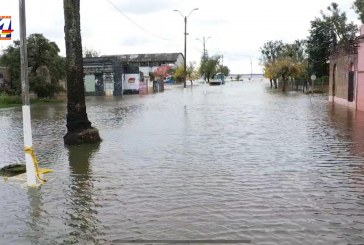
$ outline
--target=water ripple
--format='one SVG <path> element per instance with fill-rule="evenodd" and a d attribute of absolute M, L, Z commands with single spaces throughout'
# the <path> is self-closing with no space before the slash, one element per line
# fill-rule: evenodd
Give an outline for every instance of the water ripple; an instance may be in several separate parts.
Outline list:
<path fill-rule="evenodd" d="M 168 86 L 165 93 L 145 96 L 103 97 L 87 97 L 88 118 L 100 131 L 103 142 L 96 146 L 64 147 L 62 138 L 65 133 L 65 104 L 32 106 L 32 120 L 34 146 L 42 165 L 55 169 L 54 173 L 49 175 L 50 181 L 40 189 L 19 188 L 19 184 L 0 180 L 1 201 L 0 224 L 1 244 L 68 244 L 72 243 L 101 244 L 112 244 L 128 239 L 212 239 L 249 240 L 254 244 L 364 244 L 364 160 L 363 148 L 364 144 L 364 114 L 354 114 L 345 107 L 331 106 L 326 97 L 317 95 L 311 98 L 299 93 L 279 94 L 266 89 L 267 84 L 258 82 L 239 83 L 228 83 L 223 87 L 209 87 L 206 96 L 202 85 L 184 90 L 178 86 Z M 21 108 L 0 109 L 0 142 L 3 147 L 3 156 L 0 160 L 0 165 L 23 162 Z"/>

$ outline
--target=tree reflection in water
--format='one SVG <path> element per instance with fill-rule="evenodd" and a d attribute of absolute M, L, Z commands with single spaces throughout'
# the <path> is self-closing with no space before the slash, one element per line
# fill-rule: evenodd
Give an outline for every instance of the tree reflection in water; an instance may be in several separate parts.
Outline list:
<path fill-rule="evenodd" d="M 29 228 L 29 233 L 25 235 L 26 239 L 29 239 L 32 243 L 37 244 L 42 242 L 42 238 L 44 233 L 44 226 L 40 225 L 46 220 L 44 218 L 45 214 L 43 206 L 44 200 L 40 189 L 36 188 L 28 188 L 27 190 L 27 194 L 29 201 L 29 216 L 30 218 L 28 223 L 27 221 L 27 224 Z"/>
<path fill-rule="evenodd" d="M 86 145 L 70 146 L 68 147 L 69 153 L 69 158 L 71 181 L 69 189 L 71 193 L 67 193 L 68 204 L 70 207 L 67 212 L 70 219 L 66 221 L 70 229 L 69 238 L 64 242 L 68 244 L 71 243 L 100 243 L 97 239 L 100 234 L 98 230 L 98 226 L 100 222 L 97 218 L 96 206 L 93 197 L 93 184 L 94 180 L 92 172 L 92 158 L 95 152 L 97 152 L 99 148 L 99 144 L 84 144 Z"/>

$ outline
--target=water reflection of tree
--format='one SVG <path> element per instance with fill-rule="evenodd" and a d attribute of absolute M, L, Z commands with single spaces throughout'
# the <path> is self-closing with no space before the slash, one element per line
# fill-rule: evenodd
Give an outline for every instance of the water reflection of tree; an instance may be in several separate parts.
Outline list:
<path fill-rule="evenodd" d="M 94 153 L 98 151 L 99 144 L 94 145 L 86 144 L 87 145 L 71 146 L 68 147 L 69 153 L 69 162 L 70 166 L 71 182 L 69 190 L 70 192 L 67 194 L 70 207 L 68 214 L 70 218 L 67 223 L 70 229 L 68 240 L 63 241 L 67 244 L 74 243 L 99 243 L 97 238 L 100 234 L 98 230 L 98 224 L 100 223 L 96 216 L 95 204 L 93 198 L 93 182 L 94 182 L 92 170 L 90 166 L 92 162 L 92 157 Z"/>
<path fill-rule="evenodd" d="M 44 215 L 43 200 L 42 194 L 40 189 L 32 188 L 28 188 L 27 193 L 27 194 L 29 201 L 29 212 L 30 210 L 29 217 L 30 215 L 29 222 L 28 221 L 27 224 L 30 230 L 30 235 L 27 235 L 27 239 L 29 239 L 32 243 L 37 244 L 42 243 L 41 239 L 44 237 L 44 226 L 40 224 L 45 221 L 42 217 L 42 212 Z"/>

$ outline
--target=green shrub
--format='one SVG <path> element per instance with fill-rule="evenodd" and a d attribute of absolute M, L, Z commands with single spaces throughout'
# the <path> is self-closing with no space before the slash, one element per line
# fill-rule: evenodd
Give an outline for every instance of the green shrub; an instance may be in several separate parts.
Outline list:
<path fill-rule="evenodd" d="M 30 90 L 34 91 L 36 94 L 38 98 L 53 98 L 56 93 L 64 91 L 64 89 L 60 86 L 52 83 L 48 83 L 45 78 L 44 76 L 37 75 L 29 78 L 30 84 Z"/>

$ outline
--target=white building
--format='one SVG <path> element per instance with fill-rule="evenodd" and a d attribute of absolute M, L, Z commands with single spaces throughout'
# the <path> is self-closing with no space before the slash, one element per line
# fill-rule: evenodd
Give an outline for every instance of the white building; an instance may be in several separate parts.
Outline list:
<path fill-rule="evenodd" d="M 184 57 L 182 53 L 158 53 L 154 54 L 135 54 L 113 55 L 97 57 L 88 57 L 84 58 L 84 66 L 86 94 L 92 95 L 96 94 L 97 95 L 119 95 L 123 92 L 122 75 L 124 66 L 138 67 L 139 71 L 143 73 L 145 82 L 151 84 L 150 81 L 149 73 L 154 71 L 159 67 L 165 65 L 170 65 L 178 67 L 184 64 Z"/>

